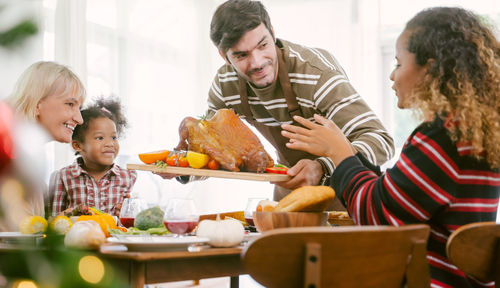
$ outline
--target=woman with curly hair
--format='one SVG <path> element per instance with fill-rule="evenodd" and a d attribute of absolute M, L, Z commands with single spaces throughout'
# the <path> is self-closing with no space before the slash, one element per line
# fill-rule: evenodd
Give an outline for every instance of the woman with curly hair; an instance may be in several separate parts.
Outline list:
<path fill-rule="evenodd" d="M 331 158 L 337 167 L 330 185 L 336 190 L 357 225 L 402 225 L 416 223 L 427 223 L 431 228 L 427 257 L 430 267 L 431 287 L 467 287 L 484 283 L 468 278 L 447 259 L 445 249 L 448 236 L 460 226 L 473 222 L 495 221 L 500 187 L 500 45 L 489 28 L 474 14 L 464 9 L 439 7 L 423 10 L 409 21 L 396 43 L 396 56 L 397 64 L 391 76 L 398 101 L 398 107 L 404 109 L 414 109 L 424 122 L 415 129 L 406 142 L 395 166 L 382 173 L 353 149 L 335 123 L 315 114 L 315 123 L 299 117 L 293 118 L 306 128 L 284 124 L 282 134 L 290 139 L 287 147 Z"/>

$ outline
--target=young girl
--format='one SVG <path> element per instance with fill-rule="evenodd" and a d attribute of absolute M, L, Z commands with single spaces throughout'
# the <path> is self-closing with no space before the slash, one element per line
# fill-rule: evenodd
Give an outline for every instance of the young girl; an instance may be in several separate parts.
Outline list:
<path fill-rule="evenodd" d="M 423 122 L 409 137 L 395 166 L 382 174 L 359 154 L 355 155 L 349 143 L 334 123 L 316 115 L 315 119 L 318 124 L 299 117 L 294 119 L 307 128 L 285 125 L 282 134 L 290 139 L 289 148 L 302 150 L 321 156 L 330 157 L 337 167 L 333 175 L 332 186 L 343 201 L 357 224 L 376 225 L 400 225 L 416 223 L 427 223 L 431 228 L 427 249 L 427 258 L 430 269 L 432 287 L 468 287 L 484 284 L 492 287 L 491 283 L 478 283 L 451 264 L 445 254 L 448 236 L 459 227 L 472 222 L 495 221 L 500 193 L 500 113 L 500 45 L 492 32 L 479 17 L 468 11 L 458 8 L 441 7 L 424 10 L 409 21 L 396 43 L 396 56 L 397 64 L 391 76 L 400 108 L 412 108 L 421 113 Z"/>
<path fill-rule="evenodd" d="M 49 188 L 52 196 L 52 217 L 68 208 L 72 208 L 80 205 L 94 207 L 104 212 L 112 214 L 118 214 L 120 209 L 116 209 L 130 193 L 137 177 L 137 172 L 120 168 L 114 161 L 119 151 L 118 137 L 127 123 L 121 112 L 120 103 L 116 100 L 98 99 L 96 103 L 81 111 L 84 123 L 75 128 L 72 138 L 72 147 L 79 156 L 72 165 L 63 168 L 52 175 Z"/>

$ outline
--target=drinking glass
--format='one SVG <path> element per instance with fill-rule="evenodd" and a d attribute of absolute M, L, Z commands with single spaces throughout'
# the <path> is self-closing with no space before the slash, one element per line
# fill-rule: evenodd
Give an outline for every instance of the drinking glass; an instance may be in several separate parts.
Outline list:
<path fill-rule="evenodd" d="M 244 214 L 245 220 L 249 226 L 256 226 L 254 225 L 253 216 L 253 212 L 255 212 L 258 204 L 261 200 L 269 200 L 266 198 L 248 198 L 246 207 L 244 211 Z"/>
<path fill-rule="evenodd" d="M 174 234 L 173 237 L 178 237 L 186 235 L 192 232 L 197 227 L 199 219 L 199 215 L 195 206 L 193 199 L 189 198 L 173 198 L 168 200 L 165 210 L 164 221 L 165 226 L 168 230 Z"/>
<path fill-rule="evenodd" d="M 125 198 L 123 202 L 122 207 L 120 211 L 119 218 L 120 222 L 124 227 L 129 228 L 133 226 L 134 226 L 135 217 L 136 217 L 138 213 L 145 209 L 146 209 L 146 204 L 143 199 L 135 198 Z"/>

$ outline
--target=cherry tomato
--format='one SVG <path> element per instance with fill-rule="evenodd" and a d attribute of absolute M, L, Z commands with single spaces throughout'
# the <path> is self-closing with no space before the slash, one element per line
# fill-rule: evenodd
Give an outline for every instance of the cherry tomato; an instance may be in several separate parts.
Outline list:
<path fill-rule="evenodd" d="M 189 163 L 186 157 L 182 156 L 181 155 L 178 159 L 178 165 L 181 167 L 188 167 L 189 165 Z"/>
<path fill-rule="evenodd" d="M 178 156 L 176 154 L 172 154 L 174 155 L 169 156 L 166 160 L 167 165 L 172 166 L 177 166 L 177 164 Z"/>
<path fill-rule="evenodd" d="M 266 168 L 266 172 L 270 173 L 281 174 L 287 174 L 288 168 L 284 167 L 268 167 L 270 168 Z"/>
<path fill-rule="evenodd" d="M 207 165 L 209 169 L 216 170 L 218 170 L 220 167 L 219 161 L 218 163 L 215 159 L 210 159 Z"/>

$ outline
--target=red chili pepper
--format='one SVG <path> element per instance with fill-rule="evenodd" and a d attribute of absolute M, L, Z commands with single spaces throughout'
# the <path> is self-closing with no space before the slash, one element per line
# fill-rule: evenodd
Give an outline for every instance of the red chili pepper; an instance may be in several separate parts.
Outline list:
<path fill-rule="evenodd" d="M 270 168 L 266 168 L 266 172 L 270 173 L 281 174 L 287 174 L 288 168 L 284 167 L 268 167 Z"/>

